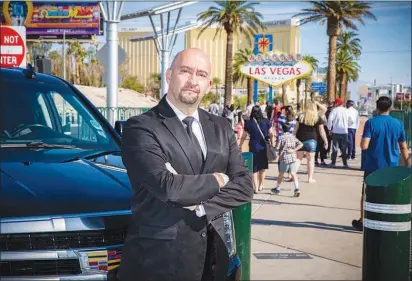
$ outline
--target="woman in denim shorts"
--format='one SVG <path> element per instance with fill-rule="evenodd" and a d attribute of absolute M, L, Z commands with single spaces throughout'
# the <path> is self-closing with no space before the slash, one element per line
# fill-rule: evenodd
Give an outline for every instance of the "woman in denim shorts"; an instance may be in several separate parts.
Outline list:
<path fill-rule="evenodd" d="M 328 143 L 326 134 L 324 128 L 324 123 L 323 119 L 319 116 L 318 111 L 318 106 L 317 102 L 307 101 L 307 103 L 304 112 L 299 115 L 295 127 L 295 131 L 297 139 L 303 143 L 303 147 L 297 153 L 297 169 L 299 169 L 300 163 L 306 153 L 307 165 L 308 182 L 311 183 L 317 182 L 313 179 L 314 167 L 314 158 L 317 148 L 317 128 L 319 131 L 320 135 L 324 141 L 325 149 L 327 149 Z"/>

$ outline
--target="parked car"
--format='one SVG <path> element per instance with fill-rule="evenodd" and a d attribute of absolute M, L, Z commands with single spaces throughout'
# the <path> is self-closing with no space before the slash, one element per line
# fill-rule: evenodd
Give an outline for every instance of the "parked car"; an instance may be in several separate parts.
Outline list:
<path fill-rule="evenodd" d="M 0 203 L 0 250 L 1 280 L 116 280 L 116 270 L 119 265 L 130 218 L 131 186 L 120 156 L 121 134 L 121 122 L 116 123 L 117 132 L 90 101 L 70 83 L 54 76 L 37 73 L 31 67 L 25 68 L 0 69 L 0 170 L 1 174 Z M 231 246 L 230 251 L 231 264 L 227 280 L 238 278 L 240 273 L 240 261 L 236 253 L 234 232 L 232 219 L 229 214 L 227 222 L 227 238 Z"/>

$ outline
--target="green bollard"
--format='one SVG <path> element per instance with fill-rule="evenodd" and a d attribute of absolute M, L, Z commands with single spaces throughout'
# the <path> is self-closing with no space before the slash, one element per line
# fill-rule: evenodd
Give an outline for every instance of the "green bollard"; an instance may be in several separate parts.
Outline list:
<path fill-rule="evenodd" d="M 377 171 L 369 175 L 365 180 L 366 186 L 364 208 L 365 209 L 363 245 L 363 281 L 409 281 L 409 275 L 410 240 L 411 220 L 411 192 L 410 187 L 411 181 L 411 172 L 410 168 L 404 167 L 389 167 Z"/>
<path fill-rule="evenodd" d="M 241 280 L 250 280 L 251 254 L 251 203 L 247 203 L 233 210 L 233 214 L 235 230 L 236 244 L 237 253 L 241 261 Z M 243 152 L 242 156 L 246 164 L 251 172 L 253 171 L 253 154 L 250 152 Z"/>

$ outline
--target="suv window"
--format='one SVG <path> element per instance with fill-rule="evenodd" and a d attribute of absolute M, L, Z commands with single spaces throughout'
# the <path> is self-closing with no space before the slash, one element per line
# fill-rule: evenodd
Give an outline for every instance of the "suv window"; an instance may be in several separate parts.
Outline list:
<path fill-rule="evenodd" d="M 108 132 L 105 131 L 100 123 L 79 99 L 73 90 L 67 86 L 53 85 L 49 85 L 33 81 L 8 81 L 3 83 L 0 98 L 0 112 L 1 116 L 0 129 L 0 143 L 25 143 L 31 141 L 40 141 L 50 144 L 73 144 L 77 146 L 85 148 L 118 150 L 117 146 L 112 139 Z"/>

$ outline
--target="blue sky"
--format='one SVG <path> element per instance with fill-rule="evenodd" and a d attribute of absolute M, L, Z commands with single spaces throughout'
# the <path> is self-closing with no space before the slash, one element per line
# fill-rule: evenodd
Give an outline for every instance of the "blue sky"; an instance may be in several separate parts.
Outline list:
<path fill-rule="evenodd" d="M 373 11 L 378 21 L 366 20 L 366 26 L 358 25 L 359 29 L 358 33 L 361 40 L 363 51 L 359 62 L 362 68 L 358 82 L 349 85 L 349 89 L 352 93 L 356 93 L 359 84 L 373 84 L 375 78 L 377 85 L 383 85 L 391 82 L 411 85 L 411 24 L 412 2 L 382 2 L 373 2 Z M 326 34 L 326 27 L 318 24 L 310 23 L 301 26 L 301 54 L 311 54 L 319 60 L 321 66 L 326 66 L 327 60 L 327 48 L 328 38 Z M 312 5 L 307 2 L 261 2 L 255 9 L 264 16 L 264 21 L 286 19 L 291 17 L 303 8 L 307 8 Z M 199 2 L 184 8 L 179 24 L 189 20 L 196 20 L 198 13 L 205 10 L 213 4 L 212 2 Z M 168 3 L 169 2 L 136 2 L 126 1 L 122 14 L 134 12 Z M 146 17 L 122 22 L 120 27 L 150 27 L 150 20 Z M 182 33 L 178 39 L 172 54 L 172 59 L 175 53 L 183 49 L 184 38 Z M 176 18 L 177 13 L 175 10 L 172 14 L 172 19 Z M 160 27 L 160 21 L 156 20 L 155 24 Z"/>

